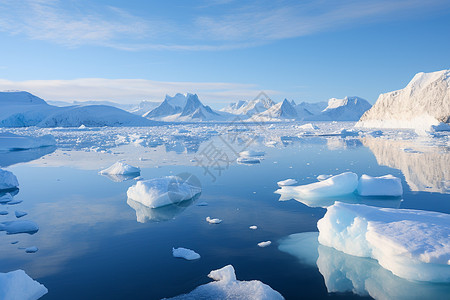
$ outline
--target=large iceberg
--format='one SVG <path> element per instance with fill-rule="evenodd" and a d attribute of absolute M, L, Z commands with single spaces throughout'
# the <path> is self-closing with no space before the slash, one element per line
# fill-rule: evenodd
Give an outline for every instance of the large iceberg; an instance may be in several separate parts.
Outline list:
<path fill-rule="evenodd" d="M 29 277 L 23 270 L 17 270 L 6 273 L 0 273 L 0 299 L 11 300 L 21 300 L 25 299 L 34 300 L 38 299 L 44 295 L 48 292 L 47 288 L 43 285 Z"/>
<path fill-rule="evenodd" d="M 104 175 L 108 174 L 109 175 L 125 175 L 134 174 L 138 175 L 140 172 L 140 168 L 129 165 L 122 161 L 119 161 L 114 164 L 106 169 L 103 170 L 99 172 L 100 174 Z"/>
<path fill-rule="evenodd" d="M 410 280 L 437 282 L 450 282 L 450 215 L 436 212 L 402 209 L 379 208 L 362 205 L 337 202 L 333 206 L 328 207 L 327 212 L 317 225 L 320 233 L 319 238 L 320 243 L 351 255 L 376 259 L 380 265 L 400 277 Z"/>
<path fill-rule="evenodd" d="M 150 208 L 156 208 L 189 200 L 193 198 L 201 193 L 201 188 L 189 181 L 177 176 L 167 176 L 167 177 L 151 179 L 149 180 L 139 181 L 128 189 L 127 196 L 133 200 L 137 201 Z"/>
<path fill-rule="evenodd" d="M 388 196 L 397 197 L 402 196 L 403 192 L 401 181 L 400 179 L 390 174 L 383 176 L 378 177 L 374 177 L 364 174 L 360 177 L 357 189 L 359 195 L 364 196 Z"/>
<path fill-rule="evenodd" d="M 11 172 L 6 170 L 0 169 L 0 190 L 6 190 L 11 189 L 18 188 L 19 184 L 16 176 Z"/>
<path fill-rule="evenodd" d="M 207 276 L 216 281 L 199 286 L 188 294 L 184 294 L 170 299 L 176 299 L 180 300 L 185 299 L 240 299 L 269 300 L 284 299 L 280 293 L 274 290 L 269 286 L 257 280 L 247 281 L 240 281 L 236 279 L 235 271 L 232 265 L 228 265 L 220 269 L 211 271 Z"/>
<path fill-rule="evenodd" d="M 2 132 L 4 133 L 0 133 L 0 150 L 5 150 L 9 151 L 14 150 L 21 150 L 37 148 L 56 145 L 56 139 L 51 135 L 46 135 L 37 137 L 16 135 L 12 133 L 6 132 Z"/>

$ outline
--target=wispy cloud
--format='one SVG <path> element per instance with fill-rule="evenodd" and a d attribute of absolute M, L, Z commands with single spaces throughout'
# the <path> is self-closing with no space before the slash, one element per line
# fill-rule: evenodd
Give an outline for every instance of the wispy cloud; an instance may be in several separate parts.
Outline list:
<path fill-rule="evenodd" d="M 137 16 L 123 8 L 93 4 L 89 1 L 33 0 L 18 1 L 14 0 L 0 0 L 0 31 L 15 35 L 24 35 L 31 39 L 43 40 L 67 46 L 97 45 L 135 51 L 148 50 L 183 50 L 196 51 L 223 50 L 255 46 L 283 39 L 300 37 L 330 30 L 337 30 L 344 27 L 358 26 L 365 23 L 382 21 L 432 12 L 450 8 L 450 3 L 445 0 L 396 0 L 331 0 L 289 1 L 285 0 L 271 1 L 265 0 L 240 2 L 228 0 L 217 0 L 209 2 L 201 1 L 198 6 L 186 7 L 186 14 L 182 16 L 168 14 L 159 16 L 155 13 L 145 12 Z"/>
<path fill-rule="evenodd" d="M 186 92 L 197 93 L 202 100 L 208 104 L 221 104 L 243 99 L 253 99 L 262 90 L 259 86 L 252 84 L 224 83 L 218 82 L 165 82 L 140 79 L 114 79 L 92 78 L 82 78 L 84 79 L 64 80 L 43 80 L 13 81 L 0 79 L 0 90 L 25 90 L 47 100 L 71 101 L 104 100 L 115 101 L 121 103 L 136 103 L 142 100 L 147 100 L 162 101 L 166 94 L 173 95 L 178 92 Z M 271 97 L 280 93 L 272 90 L 265 90 Z"/>

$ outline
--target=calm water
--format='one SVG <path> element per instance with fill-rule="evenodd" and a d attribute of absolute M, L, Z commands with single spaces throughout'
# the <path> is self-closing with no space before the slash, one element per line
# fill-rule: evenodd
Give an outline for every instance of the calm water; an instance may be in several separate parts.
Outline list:
<path fill-rule="evenodd" d="M 218 136 L 198 142 L 199 149 L 170 144 L 156 145 L 152 148 L 140 145 L 123 145 L 106 153 L 78 151 L 66 148 L 30 154 L 28 162 L 13 161 L 7 168 L 16 175 L 20 183 L 20 191 L 15 198 L 24 201 L 14 206 L 0 207 L 9 211 L 9 216 L 0 216 L 3 221 L 13 217 L 14 210 L 26 211 L 28 215 L 22 218 L 36 222 L 41 229 L 34 235 L 10 235 L 0 232 L 0 273 L 22 268 L 33 278 L 44 284 L 50 292 L 41 299 L 159 299 L 189 292 L 199 285 L 211 281 L 206 275 L 213 270 L 232 263 L 240 280 L 260 280 L 279 292 L 287 299 L 349 299 L 361 297 L 351 292 L 328 293 L 324 278 L 316 265 L 303 262 L 297 256 L 278 250 L 279 242 L 291 234 L 317 231 L 316 223 L 324 214 L 329 203 L 302 203 L 294 200 L 279 202 L 276 181 L 294 177 L 301 184 L 312 183 L 319 174 L 338 174 L 348 170 L 360 174 L 364 173 L 374 176 L 391 174 L 402 179 L 404 191 L 403 199 L 374 199 L 373 204 L 380 206 L 431 210 L 450 213 L 450 197 L 448 193 L 448 148 L 420 144 L 425 150 L 415 151 L 409 142 L 351 138 L 307 138 L 288 140 L 280 139 L 275 147 L 267 147 L 262 143 L 256 144 L 255 149 L 265 151 L 265 158 L 260 164 L 250 165 L 231 164 L 220 172 L 214 171 L 215 179 L 198 166 L 201 150 L 212 142 L 225 152 Z M 140 207 L 137 213 L 127 202 L 126 190 L 136 181 L 115 182 L 97 172 L 122 158 L 128 158 L 127 162 L 142 167 L 141 177 L 147 179 L 186 172 L 196 175 L 201 182 L 203 190 L 200 198 L 176 207 L 153 211 Z M 172 247 L 187 247 L 201 254 L 201 259 L 193 261 L 172 258 Z M 427 285 L 428 291 L 450 292 L 450 285 Z M 17 247 L 29 247 L 34 245 L 40 249 L 37 253 L 27 254 Z M 206 216 L 223 219 L 223 223 L 216 225 L 207 224 Z M 259 248 L 256 243 L 271 239 L 272 245 L 266 248 Z M 249 225 L 258 225 L 258 230 L 249 230 Z M 209 206 L 196 206 L 201 202 L 207 202 Z"/>

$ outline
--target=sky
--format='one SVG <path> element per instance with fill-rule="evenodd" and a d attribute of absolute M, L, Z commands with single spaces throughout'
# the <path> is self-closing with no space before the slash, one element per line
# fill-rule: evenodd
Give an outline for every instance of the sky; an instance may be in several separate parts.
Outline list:
<path fill-rule="evenodd" d="M 432 72 L 450 68 L 450 0 L 328 0 L 288 1 L 284 0 L 236 1 L 231 0 L 167 1 L 75 0 L 0 0 L 0 90 L 26 90 L 46 100 L 65 101 L 107 100 L 122 103 L 136 103 L 142 100 L 163 101 L 165 94 L 186 93 L 197 93 L 203 103 L 219 108 L 231 102 L 254 99 L 262 90 L 276 102 L 284 99 L 313 102 L 348 96 L 359 96 L 374 104 L 379 94 L 403 88 L 417 72 Z"/>

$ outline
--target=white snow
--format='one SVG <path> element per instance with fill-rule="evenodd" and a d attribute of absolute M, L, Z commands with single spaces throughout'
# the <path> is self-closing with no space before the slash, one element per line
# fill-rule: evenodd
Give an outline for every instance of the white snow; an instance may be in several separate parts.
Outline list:
<path fill-rule="evenodd" d="M 380 208 L 363 205 L 336 202 L 333 206 L 328 207 L 325 215 L 317 224 L 319 231 L 319 242 L 324 245 L 352 255 L 376 259 L 381 266 L 398 276 L 410 280 L 441 282 L 450 282 L 450 215 L 441 213 L 415 210 Z"/>
<path fill-rule="evenodd" d="M 200 258 L 200 255 L 194 251 L 189 249 L 180 247 L 181 248 L 173 248 L 172 251 L 174 257 L 179 258 L 183 258 L 187 260 L 195 260 Z"/>
<path fill-rule="evenodd" d="M 354 173 L 350 172 L 346 172 L 341 174 L 333 176 L 329 178 L 322 181 L 305 185 L 295 186 L 283 186 L 275 192 L 277 193 L 294 198 L 303 198 L 307 199 L 312 198 L 317 198 L 334 197 L 353 193 L 357 187 L 358 183 L 358 175 Z"/>
<path fill-rule="evenodd" d="M 17 178 L 12 172 L 6 170 L 0 169 L 0 190 L 17 188 L 19 185 Z"/>
<path fill-rule="evenodd" d="M 11 221 L 1 222 L 0 225 L 0 231 L 6 231 L 7 234 L 14 234 L 25 233 L 32 234 L 36 233 L 39 229 L 38 225 L 35 223 L 31 221 L 25 220 L 19 220 L 15 221 Z"/>
<path fill-rule="evenodd" d="M 22 300 L 26 299 L 30 300 L 34 300 L 38 299 L 44 295 L 48 292 L 47 288 L 43 285 L 29 277 L 23 270 L 16 270 L 6 273 L 0 273 L 0 299 L 9 300 Z"/>
<path fill-rule="evenodd" d="M 194 198 L 197 195 L 201 193 L 201 188 L 193 185 L 177 176 L 168 176 L 166 177 L 158 178 L 147 180 L 139 181 L 128 189 L 127 196 L 133 200 L 137 201 L 150 208 L 155 208 L 176 203 Z"/>
<path fill-rule="evenodd" d="M 0 133 L 0 150 L 4 150 L 8 151 L 15 150 L 21 150 L 28 149 L 37 148 L 56 145 L 56 139 L 51 135 L 46 135 L 37 137 L 27 136 L 22 136 L 7 132 L 2 132 L 4 133 Z"/>
<path fill-rule="evenodd" d="M 357 191 L 360 196 L 390 196 L 397 197 L 402 196 L 403 192 L 402 186 L 400 178 L 394 176 L 389 174 L 384 176 L 376 177 L 372 177 L 368 175 L 364 174 L 360 177 L 358 184 Z"/>
<path fill-rule="evenodd" d="M 249 226 L 249 229 L 256 230 L 258 227 L 255 225 L 251 225 L 253 226 Z"/>
<path fill-rule="evenodd" d="M 266 247 L 270 246 L 272 242 L 270 241 L 264 241 L 257 244 L 259 247 Z"/>
<path fill-rule="evenodd" d="M 281 187 L 284 186 L 288 186 L 292 185 L 297 184 L 297 180 L 293 179 L 288 179 L 281 181 L 277 182 L 277 185 Z"/>
<path fill-rule="evenodd" d="M 206 221 L 211 224 L 219 224 L 223 221 L 221 219 L 215 218 L 206 217 Z"/>
<path fill-rule="evenodd" d="M 247 281 L 240 281 L 236 279 L 235 271 L 232 265 L 228 265 L 220 269 L 211 271 L 208 276 L 216 281 L 199 286 L 188 294 L 178 296 L 170 299 L 176 299 L 180 300 L 185 299 L 231 299 L 254 300 L 275 300 L 284 299 L 280 293 L 274 290 L 269 286 L 257 280 Z"/>
<path fill-rule="evenodd" d="M 118 161 L 110 167 L 99 172 L 100 174 L 119 175 L 135 174 L 140 173 L 140 168 L 129 165 L 122 161 Z"/>

